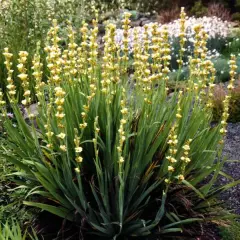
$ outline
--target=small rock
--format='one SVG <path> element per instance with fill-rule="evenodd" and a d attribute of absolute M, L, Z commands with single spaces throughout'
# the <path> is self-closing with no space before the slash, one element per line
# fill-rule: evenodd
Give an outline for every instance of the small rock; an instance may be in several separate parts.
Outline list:
<path fill-rule="evenodd" d="M 132 27 L 136 27 L 141 26 L 141 20 L 136 20 L 138 21 L 131 21 L 130 26 Z"/>
<path fill-rule="evenodd" d="M 28 108 L 28 111 L 27 111 L 26 107 L 24 110 L 24 114 L 23 115 L 24 119 L 28 119 L 29 117 L 28 112 L 29 111 L 30 114 L 34 114 L 34 116 L 37 116 L 38 114 L 38 104 L 36 103 L 35 104 L 31 104 Z"/>
<path fill-rule="evenodd" d="M 139 19 L 142 23 L 143 22 L 149 20 L 148 18 L 144 17 L 143 17 Z"/>
<path fill-rule="evenodd" d="M 144 20 L 146 21 L 141 21 L 141 26 L 143 26 L 147 24 L 150 24 L 152 22 L 149 20 Z"/>

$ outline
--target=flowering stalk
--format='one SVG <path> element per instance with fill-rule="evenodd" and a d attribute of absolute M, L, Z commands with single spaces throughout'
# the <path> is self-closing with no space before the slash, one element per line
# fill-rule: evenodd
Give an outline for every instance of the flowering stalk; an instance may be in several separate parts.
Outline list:
<path fill-rule="evenodd" d="M 153 24 L 152 29 L 152 44 L 150 48 L 152 51 L 152 55 L 151 53 L 152 59 L 151 69 L 152 71 L 151 81 L 153 84 L 153 88 L 157 81 L 160 82 L 160 81 L 162 77 L 162 73 L 161 71 L 162 67 L 161 60 L 162 62 L 161 55 L 161 51 L 159 51 L 160 46 L 162 41 L 161 34 L 158 28 L 157 24 Z"/>
<path fill-rule="evenodd" d="M 81 35 L 81 40 L 80 47 L 77 48 L 78 55 L 77 64 L 78 69 L 79 73 L 83 75 L 87 75 L 88 65 L 88 60 L 87 62 L 89 52 L 88 49 L 88 32 L 89 32 L 88 28 L 88 24 L 84 22 L 82 24 L 82 28 L 80 29 Z"/>
<path fill-rule="evenodd" d="M 102 87 L 101 91 L 105 94 L 107 95 L 106 101 L 109 103 L 111 102 L 111 97 L 112 85 L 114 85 L 114 89 L 116 87 L 116 83 L 118 83 L 120 78 L 119 64 L 118 53 L 119 50 L 115 42 L 115 38 L 116 26 L 112 24 L 108 24 L 106 31 L 106 34 L 104 40 L 105 41 L 104 50 L 103 63 L 102 68 L 103 66 L 102 75 L 102 79 L 101 81 Z"/>
<path fill-rule="evenodd" d="M 61 50 L 58 45 L 59 41 L 61 40 L 58 36 L 59 27 L 57 24 L 57 20 L 53 20 L 53 26 L 50 30 L 48 34 L 50 38 L 50 45 L 45 47 L 45 51 L 49 54 L 48 55 L 46 58 L 47 62 L 47 66 L 50 72 L 50 75 L 48 79 L 49 86 L 54 86 L 59 85 L 61 81 L 60 74 L 62 70 L 62 63 L 61 54 Z M 52 93 L 50 91 L 50 97 L 52 97 Z"/>
<path fill-rule="evenodd" d="M 6 103 L 3 98 L 3 93 L 1 89 L 0 90 L 0 108 L 2 113 L 1 116 L 7 116 L 6 105 Z"/>
<path fill-rule="evenodd" d="M 229 116 L 229 102 L 230 104 L 232 90 L 234 89 L 234 84 L 236 73 L 237 66 L 236 63 L 236 56 L 232 55 L 231 54 L 230 67 L 230 79 L 227 89 L 228 87 L 228 91 L 229 90 L 225 97 L 224 101 L 223 102 L 223 112 L 222 116 L 220 133 L 222 134 L 222 140 L 220 140 L 220 144 L 223 144 L 223 139 L 227 132 L 226 128 L 227 126 L 227 120 Z"/>
<path fill-rule="evenodd" d="M 151 103 L 150 99 L 151 87 L 151 79 L 150 77 L 151 73 L 149 59 L 150 59 L 150 55 L 149 51 L 150 47 L 150 42 L 148 30 L 150 30 L 146 24 L 144 27 L 144 33 L 143 50 L 141 55 L 140 56 L 141 61 L 140 64 L 141 75 L 140 76 L 141 82 L 141 86 L 145 96 L 144 101 L 147 103 Z"/>
<path fill-rule="evenodd" d="M 163 41 L 162 43 L 162 47 L 160 51 L 162 52 L 163 67 L 162 71 L 163 75 L 163 79 L 165 83 L 165 87 L 166 85 L 167 86 L 167 83 L 169 79 L 169 75 L 168 77 L 170 71 L 169 67 L 171 58 L 170 53 L 171 51 L 169 41 L 169 36 L 167 27 L 164 27 L 163 31 L 162 32 L 162 37 Z M 166 87 L 166 93 L 168 90 L 168 88 Z"/>
<path fill-rule="evenodd" d="M 13 54 L 9 52 L 9 50 L 8 48 L 4 48 L 4 52 L 3 54 L 5 58 L 5 62 L 4 63 L 7 69 L 7 81 L 8 83 L 7 88 L 10 100 L 10 102 L 14 102 L 15 100 L 16 91 L 16 87 L 12 78 L 13 70 L 11 69 L 12 65 L 11 59 L 12 59 Z"/>
<path fill-rule="evenodd" d="M 124 162 L 124 158 L 122 154 L 123 148 L 124 143 L 126 139 L 126 134 L 124 130 L 126 125 L 127 121 L 128 108 L 126 106 L 125 93 L 125 89 L 123 89 L 123 99 L 121 101 L 121 111 L 122 117 L 120 121 L 120 126 L 118 130 L 119 134 L 119 143 L 117 147 L 119 163 L 120 167 Z"/>
<path fill-rule="evenodd" d="M 21 84 L 23 88 L 24 92 L 23 97 L 24 95 L 24 100 L 22 100 L 22 104 L 25 106 L 30 104 L 31 103 L 31 99 L 30 95 L 31 95 L 30 89 L 28 76 L 27 74 L 27 70 L 25 66 L 26 65 L 28 53 L 25 51 L 20 51 L 19 54 L 18 64 L 17 67 L 20 74 L 18 76 L 21 81 Z"/>
<path fill-rule="evenodd" d="M 86 119 L 93 99 L 96 94 L 97 88 L 97 79 L 96 77 L 97 71 L 96 71 L 98 51 L 97 37 L 98 31 L 98 20 L 96 19 L 97 20 L 93 20 L 93 28 L 89 37 L 89 44 L 85 45 L 84 41 L 81 47 L 85 46 L 83 47 L 88 47 L 89 51 L 89 56 L 87 60 L 89 64 L 88 63 L 89 66 L 87 70 L 88 74 L 88 78 L 90 79 L 89 83 L 89 93 L 87 97 L 86 95 L 87 100 L 87 104 L 83 104 L 83 111 L 81 112 L 82 122 L 79 126 L 83 131 L 87 126 L 87 124 Z M 86 41 L 87 37 L 85 30 L 82 32 L 84 33 L 83 37 Z M 83 74 L 87 73 L 85 71 Z"/>
<path fill-rule="evenodd" d="M 98 116 L 96 116 L 94 123 L 94 135 L 95 135 L 93 140 L 94 146 L 95 156 L 98 161 L 98 156 L 99 158 L 98 154 L 97 141 L 99 134 L 100 130 L 98 122 Z"/>
<path fill-rule="evenodd" d="M 175 168 L 174 167 L 177 161 L 176 157 L 177 151 L 178 137 L 176 133 L 177 129 L 177 124 L 175 123 L 171 129 L 169 134 L 169 138 L 167 144 L 168 142 L 169 148 L 169 153 L 167 157 L 165 158 L 167 159 L 169 163 L 167 169 L 169 173 L 168 174 L 168 178 L 165 179 L 165 181 L 168 185 L 169 184 L 171 183 L 171 179 L 172 175 L 175 170 Z"/>
<path fill-rule="evenodd" d="M 129 27 L 130 22 L 130 18 L 131 14 L 132 13 L 126 12 L 124 13 L 124 17 L 122 21 L 123 35 L 123 46 L 122 50 L 123 52 L 123 56 L 121 58 L 121 63 L 122 67 L 121 70 L 123 74 L 125 74 L 127 73 L 127 69 L 129 57 L 128 58 L 129 52 L 129 33 L 130 25 Z"/>
<path fill-rule="evenodd" d="M 198 84 L 196 82 L 196 78 L 198 77 L 199 73 L 199 65 L 201 62 L 200 56 L 201 50 L 201 31 L 202 27 L 201 25 L 198 25 L 194 26 L 195 37 L 194 44 L 194 56 L 189 58 L 190 66 L 190 77 L 192 84 L 193 86 L 194 84 L 194 88 L 197 92 L 198 88 Z"/>
<path fill-rule="evenodd" d="M 211 110 L 212 110 L 213 106 L 214 106 L 213 103 L 213 98 L 214 96 L 213 91 L 215 86 L 214 82 L 215 82 L 216 69 L 215 69 L 213 64 L 212 61 L 210 67 L 209 65 L 210 77 L 208 91 L 207 100 L 206 107 Z"/>
<path fill-rule="evenodd" d="M 184 173 L 185 171 L 185 167 L 186 169 L 187 164 L 191 162 L 191 159 L 189 157 L 190 148 L 190 144 L 192 141 L 192 139 L 189 139 L 184 145 L 182 148 L 183 150 L 183 154 L 180 159 L 181 159 L 182 162 L 181 167 L 181 171 L 179 175 L 177 177 L 179 181 L 181 181 L 185 179 Z"/>
<path fill-rule="evenodd" d="M 169 162 L 168 169 L 168 173 L 169 171 L 168 178 L 164 181 L 168 184 L 170 184 L 172 179 L 173 172 L 175 172 L 175 166 L 177 162 L 176 155 L 177 155 L 178 147 L 177 149 L 178 141 L 178 136 L 177 134 L 179 126 L 179 123 L 182 117 L 182 112 L 181 105 L 183 94 L 182 96 L 183 92 L 181 90 L 179 93 L 177 105 L 176 120 L 170 131 L 168 142 L 167 142 L 169 146 L 169 154 L 166 158 Z"/>
<path fill-rule="evenodd" d="M 39 44 L 38 47 L 38 51 L 34 56 L 32 63 L 32 68 L 33 72 L 32 74 L 34 77 L 36 85 L 35 86 L 36 95 L 38 99 L 38 105 L 44 104 L 45 103 L 44 88 L 45 84 L 42 80 L 42 74 L 43 74 L 42 70 L 43 64 L 41 62 L 39 51 Z"/>
<path fill-rule="evenodd" d="M 88 44 L 89 50 L 89 54 L 88 63 L 89 61 L 88 75 L 90 79 L 90 99 L 92 99 L 94 97 L 97 85 L 96 72 L 97 74 L 96 70 L 98 59 L 98 46 L 97 42 L 98 30 L 98 19 L 96 18 L 97 19 L 93 19 L 92 24 L 93 24 L 93 28 L 91 31 L 89 38 L 89 46 Z"/>
<path fill-rule="evenodd" d="M 60 131 L 58 135 L 57 136 L 60 140 L 61 146 L 60 144 L 60 148 L 62 151 L 66 151 L 65 138 L 66 137 L 64 123 L 65 125 L 65 115 L 63 106 L 64 104 L 65 91 L 60 87 L 56 87 L 55 90 L 55 103 L 57 107 L 57 111 L 55 115 L 57 120 L 57 125 Z"/>
<path fill-rule="evenodd" d="M 75 42 L 75 32 L 73 29 L 73 28 L 69 22 L 68 27 L 68 36 L 69 40 L 67 52 L 67 60 L 65 60 L 67 64 L 66 63 L 67 69 L 65 69 L 65 75 L 68 74 L 70 78 L 69 77 L 70 82 L 74 80 L 76 76 L 77 72 L 77 68 L 76 70 L 77 64 L 76 65 L 77 55 L 77 46 L 78 46 Z"/>
<path fill-rule="evenodd" d="M 180 42 L 179 59 L 177 61 L 179 65 L 179 69 L 181 69 L 183 65 L 183 57 L 185 50 L 185 46 L 186 40 L 187 40 L 185 36 L 186 34 L 185 35 L 185 30 L 186 14 L 184 10 L 184 7 L 181 8 L 180 19 L 180 32 L 179 37 L 180 41 L 178 42 Z"/>
<path fill-rule="evenodd" d="M 81 155 L 82 150 L 83 150 L 81 146 L 80 145 L 80 138 L 78 132 L 79 131 L 75 128 L 74 130 L 75 134 L 74 140 L 75 148 L 74 147 L 75 153 L 75 160 L 78 166 L 78 167 L 75 168 L 75 171 L 79 173 L 80 171 L 80 164 L 82 163 L 83 159 Z"/>
<path fill-rule="evenodd" d="M 53 138 L 52 138 L 54 134 L 52 131 L 51 121 L 52 115 L 51 116 L 52 110 L 52 104 L 50 103 L 48 104 L 47 105 L 47 122 L 44 126 L 44 127 L 46 131 L 45 135 L 47 136 L 47 143 L 46 147 L 50 149 L 53 149 Z"/>
<path fill-rule="evenodd" d="M 138 87 L 142 84 L 140 84 L 141 76 L 141 58 L 140 60 L 142 50 L 139 43 L 138 38 L 139 33 L 138 32 L 137 28 L 135 28 L 134 33 L 134 37 L 133 52 L 134 60 L 133 64 L 134 68 L 134 79 L 136 82 L 137 87 Z"/>

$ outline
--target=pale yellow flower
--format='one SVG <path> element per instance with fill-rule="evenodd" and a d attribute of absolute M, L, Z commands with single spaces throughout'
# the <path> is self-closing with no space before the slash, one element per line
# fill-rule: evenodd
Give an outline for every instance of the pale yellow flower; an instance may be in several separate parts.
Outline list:
<path fill-rule="evenodd" d="M 65 152 L 67 150 L 66 145 L 60 145 L 60 149 Z"/>
<path fill-rule="evenodd" d="M 63 139 L 65 138 L 66 134 L 65 133 L 61 133 L 57 135 L 58 138 Z"/>
<path fill-rule="evenodd" d="M 179 180 L 181 181 L 185 179 L 183 175 L 181 173 L 178 177 Z"/>
<path fill-rule="evenodd" d="M 83 147 L 78 146 L 80 147 L 76 147 L 75 150 L 76 153 L 81 153 L 83 149 L 81 148 Z"/>
<path fill-rule="evenodd" d="M 185 151 L 189 151 L 190 149 L 189 145 L 185 145 L 182 147 Z"/>
<path fill-rule="evenodd" d="M 84 160 L 83 159 L 81 156 L 77 156 L 79 157 L 76 157 L 75 161 L 76 159 L 76 162 L 80 163 Z"/>
<path fill-rule="evenodd" d="M 168 170 L 169 172 L 173 172 L 174 170 L 175 169 L 171 166 L 168 166 Z"/>

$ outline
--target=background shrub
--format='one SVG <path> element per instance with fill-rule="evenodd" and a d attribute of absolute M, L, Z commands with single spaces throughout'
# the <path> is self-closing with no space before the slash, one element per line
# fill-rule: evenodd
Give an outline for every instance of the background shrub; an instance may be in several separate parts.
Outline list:
<path fill-rule="evenodd" d="M 209 4 L 207 11 L 207 16 L 215 16 L 222 19 L 223 20 L 227 21 L 231 21 L 232 20 L 231 13 L 224 5 L 225 4 L 217 3 L 213 3 Z"/>
<path fill-rule="evenodd" d="M 213 105 L 214 103 L 213 113 L 214 119 L 215 121 L 219 121 L 221 118 L 223 111 L 223 101 L 226 95 L 226 88 L 220 85 L 215 87 L 214 94 Z M 240 86 L 239 81 L 236 87 L 232 92 L 232 98 L 230 102 L 230 108 L 229 113 L 230 115 L 228 121 L 231 122 L 240 122 Z"/>

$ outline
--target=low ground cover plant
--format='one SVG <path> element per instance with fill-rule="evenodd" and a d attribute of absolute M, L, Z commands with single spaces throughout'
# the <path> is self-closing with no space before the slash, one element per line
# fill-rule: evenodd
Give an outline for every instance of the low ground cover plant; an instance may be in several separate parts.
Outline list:
<path fill-rule="evenodd" d="M 189 80 L 184 91 L 174 91 L 169 97 L 170 52 L 169 33 L 167 28 L 159 29 L 157 25 L 153 25 L 151 39 L 146 28 L 143 37 L 143 44 L 139 40 L 138 32 L 134 32 L 133 41 L 133 61 L 129 62 L 129 14 L 125 14 L 123 21 L 123 48 L 116 41 L 116 26 L 110 23 L 106 28 L 106 34 L 104 38 L 104 50 L 100 54 L 97 42 L 98 27 L 97 20 L 93 20 L 91 29 L 84 23 L 81 29 L 81 41 L 79 45 L 75 42 L 76 33 L 70 23 L 67 29 L 68 33 L 67 48 L 62 50 L 60 43 L 60 27 L 55 19 L 49 32 L 45 47 L 46 59 L 42 59 L 38 49 L 33 58 L 31 71 L 27 68 L 28 52 L 20 50 L 17 61 L 18 77 L 23 94 L 22 104 L 28 116 L 28 122 L 24 117 L 23 111 L 18 101 L 18 91 L 12 77 L 12 63 L 13 55 L 8 48 L 4 48 L 5 65 L 8 73 L 6 91 L 0 91 L 1 126 L 5 137 L 1 137 L 0 156 L 15 165 L 17 170 L 11 175 L 18 177 L 16 183 L 28 192 L 24 204 L 45 210 L 75 224 L 84 236 L 93 234 L 104 239 L 113 239 L 149 236 L 181 236 L 182 233 L 193 236 L 198 234 L 197 228 L 201 223 L 221 220 L 233 216 L 227 213 L 214 198 L 221 192 L 239 183 L 239 181 L 233 181 L 226 185 L 217 187 L 213 185 L 221 171 L 225 160 L 221 156 L 228 116 L 229 103 L 233 88 L 236 72 L 236 57 L 232 55 L 230 63 L 230 81 L 224 101 L 224 106 L 221 122 L 212 126 L 213 91 L 215 76 L 215 70 L 212 62 L 207 59 L 207 33 L 201 25 L 194 26 L 194 53 L 189 62 Z M 179 68 L 182 69 L 186 40 L 185 14 L 182 9 L 180 32 Z M 10 108 L 13 113 L 16 127 L 6 113 Z M 38 107 L 36 112 L 32 112 L 30 107 L 34 102 Z M 47 62 L 48 73 L 43 72 L 43 61 Z M 129 79 L 129 68 L 133 69 L 133 78 Z M 31 75 L 35 80 L 32 86 L 28 81 Z M 41 81 L 45 73 L 47 81 Z M 7 96 L 9 105 L 5 105 Z M 33 87 L 36 93 L 33 97 Z"/>

